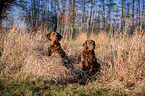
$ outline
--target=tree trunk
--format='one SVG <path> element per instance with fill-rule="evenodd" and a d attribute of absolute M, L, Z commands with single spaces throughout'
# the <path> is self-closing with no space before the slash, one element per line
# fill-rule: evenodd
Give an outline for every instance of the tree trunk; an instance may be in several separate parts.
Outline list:
<path fill-rule="evenodd" d="M 71 18 L 72 16 L 71 20 L 72 18 L 71 25 L 71 40 L 73 37 L 74 31 L 74 27 L 75 15 L 75 9 L 74 11 L 75 5 L 75 0 L 72 0 L 72 12 L 71 10 L 72 14 Z"/>

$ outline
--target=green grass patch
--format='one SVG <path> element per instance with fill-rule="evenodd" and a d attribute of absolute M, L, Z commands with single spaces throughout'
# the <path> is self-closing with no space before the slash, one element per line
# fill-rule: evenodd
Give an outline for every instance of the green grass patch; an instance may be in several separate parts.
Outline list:
<path fill-rule="evenodd" d="M 19 81 L 11 82 L 7 83 L 6 81 L 2 81 L 1 79 L 0 90 L 0 95 L 7 96 L 11 95 L 12 96 L 29 95 L 46 96 L 77 96 L 108 96 L 122 96 L 135 95 L 144 96 L 145 94 L 145 93 L 131 93 L 129 94 L 123 91 L 115 90 L 105 90 L 101 88 L 96 88 L 95 86 L 89 85 L 81 85 L 77 83 L 65 85 L 60 84 L 56 85 L 48 83 L 46 83 L 43 81 L 27 81 L 29 80 Z"/>

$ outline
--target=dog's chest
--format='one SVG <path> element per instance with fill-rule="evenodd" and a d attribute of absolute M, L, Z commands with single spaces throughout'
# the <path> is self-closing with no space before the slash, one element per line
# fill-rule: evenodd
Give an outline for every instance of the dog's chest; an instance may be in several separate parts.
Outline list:
<path fill-rule="evenodd" d="M 94 58 L 94 54 L 95 55 L 93 51 L 89 52 L 84 52 L 84 57 L 88 62 L 92 62 Z"/>
<path fill-rule="evenodd" d="M 51 51 L 55 52 L 53 51 L 59 51 L 61 46 L 59 46 L 61 45 L 56 43 L 55 45 L 55 43 L 51 45 L 50 46 Z"/>

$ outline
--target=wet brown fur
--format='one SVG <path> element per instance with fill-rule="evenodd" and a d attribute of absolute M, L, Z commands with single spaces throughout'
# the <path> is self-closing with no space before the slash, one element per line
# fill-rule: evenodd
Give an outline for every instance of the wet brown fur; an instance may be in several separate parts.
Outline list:
<path fill-rule="evenodd" d="M 62 61 L 63 60 L 66 67 L 68 68 L 73 67 L 71 60 L 70 60 L 64 51 L 61 47 L 61 44 L 58 42 L 60 41 L 62 37 L 59 33 L 55 32 L 51 32 L 47 34 L 46 37 L 50 42 L 50 44 L 48 48 L 48 56 L 51 56 L 53 54 L 58 54 L 62 57 Z"/>
<path fill-rule="evenodd" d="M 81 55 L 82 69 L 82 70 L 92 74 L 93 73 L 98 72 L 100 69 L 100 65 L 97 61 L 97 59 L 96 59 L 94 50 L 95 48 L 95 42 L 92 40 L 88 40 L 83 43 L 84 48 Z"/>

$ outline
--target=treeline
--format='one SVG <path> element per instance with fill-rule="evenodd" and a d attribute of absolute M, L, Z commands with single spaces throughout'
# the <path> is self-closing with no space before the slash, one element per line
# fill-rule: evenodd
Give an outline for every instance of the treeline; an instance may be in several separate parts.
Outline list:
<path fill-rule="evenodd" d="M 3 20 L 7 20 L 7 19 L 11 18 L 10 15 L 6 19 L 7 13 L 8 13 L 16 11 L 16 9 L 20 9 L 18 10 L 23 14 L 18 14 L 19 20 L 24 21 L 25 25 L 25 26 L 28 30 L 35 31 L 41 30 L 58 31 L 62 33 L 68 34 L 69 36 L 73 36 L 74 33 L 80 32 L 84 32 L 84 31 L 88 33 L 92 32 L 95 33 L 99 32 L 103 30 L 112 34 L 118 30 L 120 30 L 116 32 L 122 32 L 125 34 L 132 34 L 132 33 L 136 28 L 143 29 L 145 28 L 145 0 L 4 0 L 0 1 L 0 22 L 1 26 L 3 26 L 2 24 Z M 15 10 L 11 10 L 15 5 Z M 6 10 L 10 10 L 8 11 L 6 13 Z"/>

